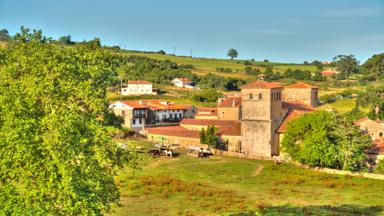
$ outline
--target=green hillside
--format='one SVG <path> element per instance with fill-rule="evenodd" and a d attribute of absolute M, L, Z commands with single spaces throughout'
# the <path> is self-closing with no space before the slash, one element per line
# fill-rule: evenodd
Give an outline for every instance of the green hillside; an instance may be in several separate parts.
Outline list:
<path fill-rule="evenodd" d="M 244 74 L 244 69 L 246 65 L 244 65 L 245 60 L 232 60 L 209 58 L 194 58 L 181 56 L 165 55 L 160 54 L 139 52 L 125 51 L 124 53 L 128 55 L 144 56 L 150 58 L 160 60 L 169 60 L 175 62 L 180 65 L 193 65 L 194 67 L 193 72 L 199 75 L 204 75 L 208 73 L 212 73 L 218 75 L 227 77 L 240 78 L 246 79 L 249 78 L 254 78 L 254 76 Z M 264 72 L 267 66 L 273 66 L 273 71 L 283 73 L 289 68 L 293 70 L 298 69 L 303 70 L 307 70 L 312 72 L 316 72 L 316 66 L 310 65 L 287 63 L 266 62 L 252 61 L 247 61 L 252 63 L 251 67 L 259 69 L 262 72 Z M 231 73 L 219 72 L 216 71 L 217 68 L 229 68 L 233 71 Z"/>

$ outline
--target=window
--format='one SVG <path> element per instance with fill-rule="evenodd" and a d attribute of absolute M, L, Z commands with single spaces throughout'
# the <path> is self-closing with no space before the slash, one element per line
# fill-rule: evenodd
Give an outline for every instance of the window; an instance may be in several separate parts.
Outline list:
<path fill-rule="evenodd" d="M 172 119 L 173 118 L 173 114 L 170 114 L 170 118 Z"/>
<path fill-rule="evenodd" d="M 132 122 L 133 125 L 137 124 L 136 123 L 136 119 L 133 119 Z"/>
<path fill-rule="evenodd" d="M 379 137 L 383 137 L 383 132 L 379 132 Z"/>
<path fill-rule="evenodd" d="M 142 119 L 140 117 L 139 122 L 139 124 L 142 124 Z"/>
<path fill-rule="evenodd" d="M 263 94 L 259 93 L 259 97 L 258 97 L 260 101 L 262 99 L 262 95 Z"/>
<path fill-rule="evenodd" d="M 182 114 L 180 112 L 179 116 L 180 120 L 182 118 Z"/>
<path fill-rule="evenodd" d="M 252 100 L 253 98 L 253 94 L 251 92 L 249 95 L 249 100 Z"/>

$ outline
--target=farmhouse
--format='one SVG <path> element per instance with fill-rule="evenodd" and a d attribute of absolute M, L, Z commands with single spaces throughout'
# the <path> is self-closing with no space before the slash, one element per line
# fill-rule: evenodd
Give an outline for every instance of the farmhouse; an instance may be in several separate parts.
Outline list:
<path fill-rule="evenodd" d="M 192 89 L 194 88 L 193 83 L 190 79 L 186 78 L 175 78 L 170 82 L 173 84 L 178 87 L 183 88 L 188 88 Z"/>
<path fill-rule="evenodd" d="M 295 84 L 286 88 L 275 82 L 256 81 L 242 87 L 241 94 L 236 97 L 229 96 L 225 98 L 220 98 L 216 109 L 199 109 L 195 119 L 183 119 L 180 124 L 171 130 L 167 127 L 145 128 L 145 132 L 149 139 L 154 140 L 160 140 L 171 143 L 177 143 L 181 145 L 199 145 L 199 131 L 203 128 L 213 125 L 217 128 L 216 134 L 219 138 L 220 142 L 220 146 L 224 146 L 223 150 L 240 153 L 250 157 L 256 156 L 269 157 L 279 154 L 279 143 L 288 122 L 307 112 L 312 112 L 318 103 L 318 99 L 317 88 L 303 83 Z M 217 109 L 216 118 L 213 117 Z"/>
<path fill-rule="evenodd" d="M 192 118 L 196 113 L 195 107 L 191 106 L 178 105 L 168 101 L 160 100 L 137 100 L 133 101 L 118 101 L 113 103 L 108 107 L 117 115 L 123 117 L 124 121 L 124 126 L 138 131 L 142 130 L 144 126 L 157 125 L 163 125 L 172 124 L 176 123 L 180 121 L 184 118 Z"/>
<path fill-rule="evenodd" d="M 327 69 L 323 71 L 322 70 L 321 75 L 325 77 L 330 77 L 338 73 L 334 70 L 332 69 Z"/>
<path fill-rule="evenodd" d="M 375 140 L 384 137 L 384 121 L 374 120 L 368 119 L 370 118 L 365 117 L 355 122 L 355 125 L 359 126 L 362 131 L 363 132 L 371 136 L 372 139 Z"/>
<path fill-rule="evenodd" d="M 138 80 L 136 81 L 128 81 L 127 85 L 121 89 L 121 94 L 124 95 L 150 95 L 157 94 L 155 93 L 153 88 L 152 83 L 147 81 Z"/>

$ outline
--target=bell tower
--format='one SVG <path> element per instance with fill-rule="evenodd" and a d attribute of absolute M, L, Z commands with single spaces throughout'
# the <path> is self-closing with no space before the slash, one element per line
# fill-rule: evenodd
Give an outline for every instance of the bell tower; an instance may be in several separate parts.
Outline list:
<path fill-rule="evenodd" d="M 277 83 L 261 81 L 260 80 L 246 85 L 242 87 L 242 111 L 241 134 L 241 148 L 243 152 L 249 155 L 269 157 L 274 155 L 278 155 L 278 138 L 277 131 L 283 115 L 282 104 L 282 86 Z"/>

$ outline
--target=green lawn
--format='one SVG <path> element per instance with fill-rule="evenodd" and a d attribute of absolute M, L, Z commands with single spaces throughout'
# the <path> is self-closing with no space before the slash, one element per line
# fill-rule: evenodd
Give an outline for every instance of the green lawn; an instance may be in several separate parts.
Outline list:
<path fill-rule="evenodd" d="M 341 113 L 349 112 L 350 111 L 355 107 L 356 99 L 357 98 L 352 98 L 350 99 L 339 99 L 332 103 L 323 105 L 318 108 L 320 109 L 324 109 L 332 107 L 337 111 Z M 368 108 L 366 108 L 360 107 L 360 110 L 364 112 L 368 113 Z"/>
<path fill-rule="evenodd" d="M 143 152 L 140 157 L 143 169 L 134 171 L 128 169 L 124 170 L 115 179 L 121 190 L 121 206 L 114 206 L 112 215 L 249 215 L 255 215 L 255 212 L 260 212 L 265 215 L 384 215 L 384 181 L 320 173 L 287 164 L 276 164 L 270 161 L 261 161 L 227 157 L 213 157 L 209 159 L 192 158 L 184 155 L 171 159 L 162 158 L 158 159 L 152 159 Z"/>

